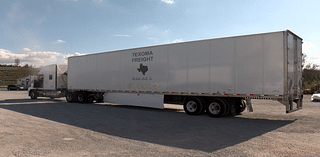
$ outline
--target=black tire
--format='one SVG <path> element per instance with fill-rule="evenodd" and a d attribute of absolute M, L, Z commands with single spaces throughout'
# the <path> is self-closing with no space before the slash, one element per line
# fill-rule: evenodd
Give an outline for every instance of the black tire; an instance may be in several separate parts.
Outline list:
<path fill-rule="evenodd" d="M 29 94 L 31 99 L 37 99 L 37 93 L 34 91 L 30 91 Z"/>
<path fill-rule="evenodd" d="M 227 116 L 232 115 L 231 111 L 232 107 L 232 101 L 224 99 L 219 99 L 224 102 L 226 106 L 226 107 L 225 111 L 226 109 L 225 113 L 220 117 L 224 117 Z"/>
<path fill-rule="evenodd" d="M 246 106 L 246 101 L 244 99 L 240 99 L 236 101 L 236 105 L 235 110 L 236 108 L 236 114 L 239 114 L 245 110 L 247 105 Z"/>
<path fill-rule="evenodd" d="M 212 99 L 208 105 L 207 104 L 207 109 L 206 111 L 209 116 L 217 118 L 221 117 L 225 115 L 227 111 L 227 107 L 225 102 L 223 100 L 219 99 L 213 99 L 213 101 Z"/>
<path fill-rule="evenodd" d="M 87 97 L 86 102 L 87 103 L 93 103 L 94 99 L 91 95 L 90 97 Z"/>
<path fill-rule="evenodd" d="M 198 98 L 190 98 L 192 99 L 188 99 L 184 104 L 184 111 L 189 115 L 198 115 L 204 112 L 204 105 L 200 99 Z"/>
<path fill-rule="evenodd" d="M 75 101 L 75 95 L 73 93 L 69 92 L 66 94 L 66 98 L 67 102 L 71 103 Z"/>
<path fill-rule="evenodd" d="M 79 93 L 77 97 L 79 103 L 86 103 L 87 102 L 87 98 L 85 93 Z"/>

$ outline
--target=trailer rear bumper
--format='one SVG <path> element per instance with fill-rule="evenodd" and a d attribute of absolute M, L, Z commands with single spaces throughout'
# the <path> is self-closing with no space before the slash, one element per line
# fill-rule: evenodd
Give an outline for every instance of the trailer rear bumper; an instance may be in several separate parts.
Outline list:
<path fill-rule="evenodd" d="M 302 105 L 303 97 L 302 95 L 301 97 L 297 99 L 290 100 L 278 101 L 281 103 L 286 106 L 286 113 L 289 113 L 302 109 Z"/>

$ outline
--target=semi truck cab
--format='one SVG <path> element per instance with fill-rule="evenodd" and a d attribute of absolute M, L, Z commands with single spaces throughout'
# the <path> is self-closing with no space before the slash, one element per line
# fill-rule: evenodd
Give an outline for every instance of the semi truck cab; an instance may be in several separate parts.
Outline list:
<path fill-rule="evenodd" d="M 51 64 L 53 65 L 44 66 L 37 75 L 31 77 L 31 87 L 28 88 L 30 99 L 37 99 L 37 97 L 44 97 L 57 98 L 64 97 L 67 89 L 67 65 L 57 64 Z"/>

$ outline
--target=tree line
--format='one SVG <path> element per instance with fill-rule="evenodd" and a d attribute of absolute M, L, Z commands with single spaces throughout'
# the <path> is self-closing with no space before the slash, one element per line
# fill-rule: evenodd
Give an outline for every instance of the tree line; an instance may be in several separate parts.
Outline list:
<path fill-rule="evenodd" d="M 303 62 L 302 65 L 303 69 L 302 74 L 302 89 L 306 92 L 304 93 L 309 93 L 311 94 L 316 92 L 320 90 L 320 71 L 318 67 L 320 67 L 320 66 L 316 64 L 308 63 L 306 65 L 306 59 L 305 61 L 306 56 L 307 55 L 303 54 L 302 61 Z"/>

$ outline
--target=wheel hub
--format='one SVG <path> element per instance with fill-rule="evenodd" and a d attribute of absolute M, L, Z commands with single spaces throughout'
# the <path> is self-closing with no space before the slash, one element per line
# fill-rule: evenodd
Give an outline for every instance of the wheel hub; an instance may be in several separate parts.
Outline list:
<path fill-rule="evenodd" d="M 189 101 L 186 106 L 188 110 L 188 111 L 193 112 L 195 112 L 197 110 L 197 106 L 196 102 L 192 101 Z"/>
<path fill-rule="evenodd" d="M 209 112 L 213 113 L 211 114 L 216 114 L 220 113 L 221 109 L 220 105 L 218 103 L 214 102 L 210 104 L 208 108 Z"/>

